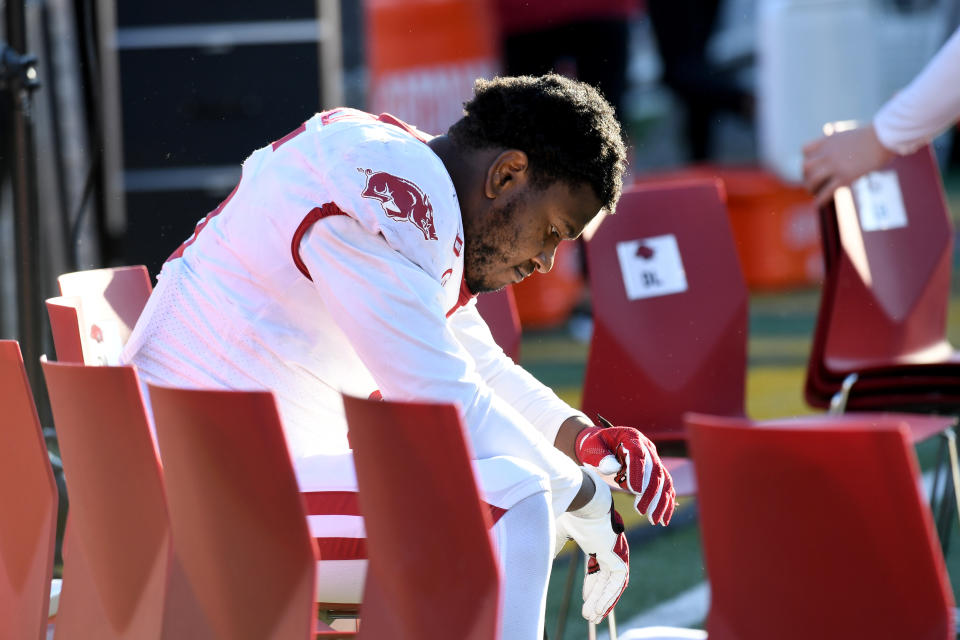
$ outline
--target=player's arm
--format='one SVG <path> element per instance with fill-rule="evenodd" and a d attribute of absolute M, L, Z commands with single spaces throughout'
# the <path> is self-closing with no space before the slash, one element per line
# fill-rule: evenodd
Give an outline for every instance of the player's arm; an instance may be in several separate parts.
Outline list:
<path fill-rule="evenodd" d="M 635 508 L 655 524 L 668 524 L 675 507 L 675 493 L 671 476 L 660 460 L 655 445 L 634 427 L 601 428 L 593 424 L 585 414 L 570 407 L 527 371 L 507 357 L 496 343 L 475 305 L 471 304 L 455 313 L 450 322 L 457 338 L 470 353 L 476 363 L 478 372 L 496 393 L 525 416 L 556 448 L 578 464 L 589 465 L 605 475 L 612 475 L 621 488 L 636 495 Z"/>
<path fill-rule="evenodd" d="M 335 216 L 315 223 L 300 242 L 300 256 L 311 274 L 319 274 L 312 279 L 333 317 L 375 379 L 385 399 L 448 402 L 460 405 L 476 459 L 508 455 L 528 462 L 548 476 L 556 512 L 564 512 L 579 497 L 585 503 L 593 494 L 592 483 L 585 483 L 583 472 L 576 464 L 553 447 L 522 415 L 492 392 L 475 369 L 472 358 L 455 337 L 446 322 L 445 293 L 439 282 L 387 244 L 382 236 L 369 233 L 350 216 Z"/>
<path fill-rule="evenodd" d="M 514 363 L 495 342 L 487 325 L 477 310 L 475 303 L 470 303 L 451 316 L 450 325 L 459 341 L 470 354 L 474 361 L 479 374 L 495 393 L 520 412 L 549 441 L 574 461 L 578 461 L 573 448 L 573 440 L 580 428 L 592 425 L 586 415 L 570 406 L 559 398 L 554 391 L 542 383 L 522 367 Z"/>

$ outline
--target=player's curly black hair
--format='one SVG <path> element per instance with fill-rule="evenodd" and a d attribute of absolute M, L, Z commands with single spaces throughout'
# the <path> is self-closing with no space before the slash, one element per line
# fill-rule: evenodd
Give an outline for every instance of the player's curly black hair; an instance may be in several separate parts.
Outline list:
<path fill-rule="evenodd" d="M 559 180 L 572 185 L 586 183 L 590 185 L 608 213 L 613 213 L 621 192 L 623 174 L 626 162 L 626 151 L 620 127 L 612 107 L 597 90 L 587 84 L 554 74 L 539 76 L 496 77 L 492 80 L 478 79 L 475 83 L 473 99 L 464 104 L 464 117 L 450 127 L 448 134 L 455 144 L 472 148 L 502 147 L 523 150 L 529 157 L 532 183 L 539 188 Z"/>

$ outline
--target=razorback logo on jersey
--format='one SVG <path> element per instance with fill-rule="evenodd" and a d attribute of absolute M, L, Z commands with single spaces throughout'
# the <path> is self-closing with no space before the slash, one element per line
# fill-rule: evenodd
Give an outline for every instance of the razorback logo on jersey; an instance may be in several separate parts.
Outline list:
<path fill-rule="evenodd" d="M 432 206 L 428 197 L 417 185 L 410 181 L 385 172 L 358 168 L 366 177 L 366 185 L 361 193 L 362 197 L 378 200 L 387 215 L 391 219 L 410 222 L 423 233 L 425 240 L 437 240 L 434 224 Z"/>

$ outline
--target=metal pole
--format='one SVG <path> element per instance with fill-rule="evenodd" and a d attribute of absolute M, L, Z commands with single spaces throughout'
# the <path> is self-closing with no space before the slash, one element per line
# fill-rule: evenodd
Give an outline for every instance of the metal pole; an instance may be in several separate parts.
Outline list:
<path fill-rule="evenodd" d="M 16 259 L 17 301 L 17 332 L 29 379 L 35 395 L 42 389 L 38 360 L 42 352 L 41 307 L 42 288 L 40 284 L 39 227 L 34 160 L 35 156 L 31 108 L 31 92 L 38 87 L 34 57 L 26 55 L 26 29 L 24 0 L 7 0 L 5 8 L 7 46 L 0 45 L 0 70 L 10 105 L 11 133 L 7 148 L 13 194 Z"/>

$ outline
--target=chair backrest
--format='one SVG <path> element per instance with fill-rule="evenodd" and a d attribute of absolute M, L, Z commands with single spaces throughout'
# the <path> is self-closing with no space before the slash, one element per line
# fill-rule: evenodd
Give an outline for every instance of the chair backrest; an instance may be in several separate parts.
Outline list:
<path fill-rule="evenodd" d="M 65 363 L 106 364 L 106 359 L 97 356 L 97 343 L 80 329 L 85 324 L 81 319 L 82 311 L 81 299 L 77 296 L 59 296 L 48 298 L 45 302 L 51 327 L 54 345 L 58 362 Z"/>
<path fill-rule="evenodd" d="M 179 557 L 218 638 L 259 640 L 308 639 L 316 618 L 314 597 L 317 553 L 315 542 L 310 533 L 273 395 L 268 392 L 175 389 L 150 385 L 149 390 L 163 460 L 174 536 Z"/>
<path fill-rule="evenodd" d="M 134 367 L 97 367 L 44 361 L 42 365 L 57 431 L 70 499 L 69 532 L 66 541 L 63 590 L 57 618 L 57 640 L 77 638 L 129 639 L 174 638 L 192 613 L 186 588 L 172 575 L 170 529 L 160 463 L 150 429 Z"/>
<path fill-rule="evenodd" d="M 645 433 L 655 441 L 684 439 L 682 412 L 692 410 L 727 415 L 744 415 L 748 314 L 748 294 L 732 235 L 720 183 L 711 179 L 640 186 L 627 190 L 619 202 L 616 215 L 607 217 L 587 243 L 594 325 L 585 376 L 582 409 L 593 418 L 597 412 L 616 424 L 643 425 Z"/>
<path fill-rule="evenodd" d="M 37 413 L 18 344 L 11 340 L 0 340 L 0 406 L 4 417 L 0 419 L 0 640 L 39 640 L 46 637 L 46 626 L 53 561 L 58 499 L 57 491 Z"/>
<path fill-rule="evenodd" d="M 512 286 L 508 286 L 498 291 L 484 294 L 477 297 L 477 309 L 489 327 L 495 341 L 514 362 L 519 363 L 522 330 L 516 302 Z"/>
<path fill-rule="evenodd" d="M 360 638 L 407 640 L 426 638 L 455 638 L 467 640 L 491 640 L 496 637 L 499 611 L 499 575 L 489 533 L 489 516 L 481 502 L 459 413 L 453 405 L 387 402 L 345 397 L 344 401 L 367 537 L 369 563 L 361 617 Z"/>
<path fill-rule="evenodd" d="M 81 326 L 82 334 L 100 345 L 100 355 L 106 354 L 106 361 L 102 364 L 117 364 L 120 351 L 128 339 L 152 291 L 152 287 L 146 267 L 141 265 L 81 271 L 60 275 L 58 281 L 62 296 L 78 296 L 82 302 Z"/>
<path fill-rule="evenodd" d="M 757 425 L 745 420 L 693 414 L 687 420 L 699 491 L 698 502 L 706 569 L 710 578 L 712 599 L 707 627 L 710 640 L 777 640 L 873 638 L 909 638 L 913 640 L 946 640 L 954 637 L 952 593 L 930 515 L 919 489 L 918 467 L 905 425 L 893 419 L 812 417 Z"/>
<path fill-rule="evenodd" d="M 908 156 L 895 158 L 886 167 L 857 181 L 851 189 L 839 189 L 833 202 L 820 214 L 827 270 L 811 358 L 838 376 L 872 366 L 945 360 L 953 352 L 946 335 L 953 242 L 953 230 L 936 162 L 928 146 Z"/>

